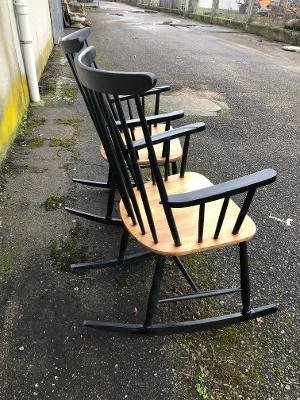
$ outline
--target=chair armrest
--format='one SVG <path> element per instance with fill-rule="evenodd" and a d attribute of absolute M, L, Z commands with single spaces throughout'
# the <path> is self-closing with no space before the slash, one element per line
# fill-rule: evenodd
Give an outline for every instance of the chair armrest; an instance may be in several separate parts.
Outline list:
<path fill-rule="evenodd" d="M 161 93 L 168 91 L 171 89 L 169 85 L 164 85 L 166 86 L 158 86 L 148 90 L 143 96 L 145 96 Z"/>
<path fill-rule="evenodd" d="M 184 111 L 181 110 L 168 113 L 154 115 L 146 117 L 146 121 L 148 125 L 149 125 L 170 121 L 175 120 L 183 117 L 184 115 Z M 137 119 L 131 119 L 126 121 L 128 128 L 132 128 L 137 127 L 141 125 L 140 118 L 135 118 Z M 121 128 L 121 123 L 120 121 L 116 121 L 116 125 Z"/>
<path fill-rule="evenodd" d="M 168 196 L 168 200 L 167 203 L 170 207 L 175 208 L 187 207 L 197 205 L 208 202 L 213 201 L 247 191 L 254 190 L 259 187 L 275 182 L 277 173 L 274 169 L 265 169 L 255 173 L 241 177 L 235 179 L 201 189 L 194 191 L 178 194 Z"/>
<path fill-rule="evenodd" d="M 148 91 L 144 93 L 141 97 L 146 96 L 162 93 L 170 90 L 170 86 L 159 86 L 148 90 Z M 129 100 L 134 98 L 134 95 L 120 95 L 119 97 L 120 101 L 122 101 Z M 114 102 L 114 98 L 110 99 L 111 102 Z"/>
<path fill-rule="evenodd" d="M 177 128 L 162 132 L 151 136 L 152 144 L 154 145 L 170 140 L 184 136 L 203 131 L 205 130 L 205 123 L 201 122 L 202 123 L 197 123 L 186 125 L 182 127 Z M 133 146 L 135 150 L 139 150 L 146 147 L 147 146 L 144 137 L 143 139 L 139 139 L 132 142 Z"/>

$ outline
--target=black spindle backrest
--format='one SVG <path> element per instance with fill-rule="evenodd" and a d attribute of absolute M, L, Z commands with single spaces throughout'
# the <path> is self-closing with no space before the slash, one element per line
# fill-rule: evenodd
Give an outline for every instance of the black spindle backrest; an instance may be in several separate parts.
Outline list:
<path fill-rule="evenodd" d="M 96 121 L 96 128 L 106 150 L 107 148 L 108 159 L 115 174 L 120 174 L 119 179 L 120 183 L 125 182 L 127 188 L 120 192 L 122 199 L 124 195 L 128 194 L 132 203 L 137 219 L 140 212 L 135 206 L 136 200 L 130 182 L 129 171 L 135 180 L 137 187 L 140 191 L 145 211 L 154 242 L 158 241 L 155 227 L 141 172 L 140 167 L 137 161 L 136 151 L 134 150 L 125 117 L 122 108 L 120 104 L 119 95 L 130 95 L 134 97 L 144 135 L 147 142 L 151 169 L 155 178 L 159 190 L 174 239 L 176 244 L 180 245 L 179 238 L 171 209 L 166 204 L 167 196 L 159 168 L 149 132 L 143 107 L 140 100 L 140 96 L 155 85 L 156 81 L 156 77 L 150 73 L 132 73 L 104 71 L 91 67 L 95 56 L 95 50 L 92 46 L 81 52 L 75 62 L 78 76 L 81 83 L 89 97 L 93 96 L 92 100 L 94 104 L 88 104 L 88 106 L 93 116 L 95 107 L 97 112 L 101 112 L 101 122 L 95 115 L 91 118 Z M 114 96 L 116 107 L 125 137 L 127 148 L 122 150 L 122 146 L 117 138 L 119 135 L 116 134 L 117 127 L 105 97 L 106 94 Z M 109 138 L 102 138 L 108 134 Z M 125 163 L 128 169 L 124 168 Z"/>
<path fill-rule="evenodd" d="M 82 88 L 80 83 L 78 79 L 77 72 L 74 63 L 75 58 L 80 51 L 85 48 L 89 47 L 88 40 L 89 35 L 90 37 L 91 30 L 89 27 L 85 27 L 85 28 L 77 30 L 66 36 L 62 38 L 60 44 L 63 49 L 73 74 L 81 93 L 84 97 Z M 110 97 L 106 95 L 111 111 L 115 119 L 117 119 L 117 116 L 114 105 Z M 95 68 L 99 68 L 94 58 L 92 65 Z M 131 115 L 132 113 L 131 109 L 130 111 Z"/>

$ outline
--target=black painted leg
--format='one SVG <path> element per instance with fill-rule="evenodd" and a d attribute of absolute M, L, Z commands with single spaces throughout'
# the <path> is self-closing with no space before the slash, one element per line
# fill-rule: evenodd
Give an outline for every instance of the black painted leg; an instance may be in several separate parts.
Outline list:
<path fill-rule="evenodd" d="M 150 169 L 151 173 L 151 177 L 153 185 L 157 184 L 156 183 L 155 177 L 153 171 L 151 167 Z"/>
<path fill-rule="evenodd" d="M 198 292 L 199 290 L 197 286 L 190 275 L 189 274 L 181 260 L 180 261 L 179 257 L 174 256 L 173 259 L 181 272 L 189 284 L 195 292 Z"/>
<path fill-rule="evenodd" d="M 247 315 L 249 313 L 250 309 L 250 285 L 249 272 L 248 261 L 247 246 L 247 242 L 243 242 L 239 244 L 240 252 L 240 271 L 241 285 L 242 307 L 242 313 L 243 315 Z"/>
<path fill-rule="evenodd" d="M 106 216 L 107 218 L 111 218 L 113 212 L 115 197 L 116 190 L 114 186 L 112 186 L 109 191 L 108 199 L 107 203 L 107 207 Z"/>
<path fill-rule="evenodd" d="M 153 318 L 155 314 L 159 298 L 161 282 L 163 275 L 164 268 L 165 264 L 165 257 L 161 256 L 158 256 L 158 257 L 153 277 L 152 284 L 149 295 L 145 321 L 144 323 L 144 327 L 147 328 L 151 326 Z"/>
<path fill-rule="evenodd" d="M 124 228 L 122 234 L 119 251 L 118 259 L 120 260 L 124 259 L 124 256 L 127 249 L 129 237 L 129 235 L 128 231 Z"/>
<path fill-rule="evenodd" d="M 177 163 L 176 162 L 172 162 L 172 173 L 173 175 L 178 173 Z"/>

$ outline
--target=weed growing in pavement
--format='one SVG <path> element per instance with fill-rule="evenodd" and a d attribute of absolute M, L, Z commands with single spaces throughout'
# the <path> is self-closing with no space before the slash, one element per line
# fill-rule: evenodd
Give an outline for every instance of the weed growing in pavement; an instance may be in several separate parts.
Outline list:
<path fill-rule="evenodd" d="M 201 367 L 197 376 L 197 382 L 195 386 L 195 389 L 200 399 L 204 400 L 208 400 L 208 390 L 205 384 L 205 372 L 204 368 Z"/>

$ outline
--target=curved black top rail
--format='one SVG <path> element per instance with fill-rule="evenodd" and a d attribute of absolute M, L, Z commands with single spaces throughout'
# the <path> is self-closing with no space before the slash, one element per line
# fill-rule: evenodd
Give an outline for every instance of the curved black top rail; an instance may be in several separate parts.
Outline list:
<path fill-rule="evenodd" d="M 91 32 L 91 30 L 89 27 L 85 27 L 85 28 L 77 30 L 62 38 L 61 42 L 60 43 L 66 55 L 67 54 L 76 53 L 80 51 L 83 47 L 85 42 L 89 36 Z"/>
<path fill-rule="evenodd" d="M 96 53 L 94 46 L 90 46 L 80 52 L 80 54 L 75 58 L 75 66 L 81 82 L 85 87 L 100 93 L 108 93 L 114 95 L 141 95 L 155 86 L 157 79 L 153 73 L 147 72 L 127 72 L 107 71 L 93 68 L 91 64 L 95 61 Z"/>

